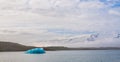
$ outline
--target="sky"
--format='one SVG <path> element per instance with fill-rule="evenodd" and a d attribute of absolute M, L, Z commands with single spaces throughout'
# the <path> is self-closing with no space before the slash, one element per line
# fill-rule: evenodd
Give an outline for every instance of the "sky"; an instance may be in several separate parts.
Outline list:
<path fill-rule="evenodd" d="M 120 47 L 119 44 L 120 46 L 120 27 L 120 0 L 0 0 L 0 39 L 1 41 L 5 41 L 14 42 L 26 45 L 41 46 L 57 46 L 84 47 Z"/>

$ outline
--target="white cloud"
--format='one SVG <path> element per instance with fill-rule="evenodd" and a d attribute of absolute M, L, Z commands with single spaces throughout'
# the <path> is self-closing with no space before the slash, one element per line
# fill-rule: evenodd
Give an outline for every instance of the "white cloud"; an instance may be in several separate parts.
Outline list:
<path fill-rule="evenodd" d="M 0 40 L 2 40 L 13 41 L 26 44 L 25 43 L 33 44 L 40 43 L 45 44 L 45 40 L 48 46 L 49 45 L 53 45 L 55 44 L 51 41 L 49 40 L 64 39 L 68 39 L 72 37 L 72 38 L 77 36 L 81 38 L 75 40 L 76 42 L 73 46 L 78 46 L 80 45 L 85 46 L 89 45 L 87 46 L 108 45 L 115 44 L 113 45 L 119 44 L 118 40 L 116 40 L 112 39 L 112 35 L 111 33 L 120 31 L 119 26 L 120 26 L 119 23 L 120 18 L 119 17 L 119 9 L 115 9 L 107 7 L 108 6 L 98 0 L 83 1 L 79 0 L 19 0 L 21 1 L 15 0 L 0 0 L 0 35 L 1 33 Z M 93 42 L 86 42 L 84 43 L 86 37 L 89 37 L 88 33 L 90 34 L 94 34 L 90 32 L 94 32 L 99 33 L 104 37 L 102 37 L 97 40 Z M 72 43 L 70 43 L 65 40 L 65 41 L 61 42 L 63 41 L 56 42 L 55 46 L 56 45 L 60 45 L 66 43 L 66 45 L 70 45 Z M 83 33 L 78 35 L 69 35 L 73 32 L 74 32 Z M 54 32 L 54 30 L 58 30 L 63 31 L 63 32 L 59 33 Z M 68 34 L 64 34 L 64 32 L 64 31 L 69 33 Z M 84 38 L 84 42 L 83 40 L 79 40 Z M 83 41 L 83 42 L 80 42 L 77 40 Z M 86 35 L 85 37 L 81 35 Z M 44 42 L 39 42 L 39 41 L 43 41 Z M 21 41 L 25 41 L 25 42 L 21 42 Z M 48 31 L 51 30 L 53 31 Z M 108 36 L 110 35 L 111 37 Z M 36 41 L 38 42 L 33 42 Z M 70 29 L 70 33 L 69 31 Z M 46 40 L 47 38 L 47 42 Z"/>
<path fill-rule="evenodd" d="M 29 6 L 30 8 L 39 10 L 42 9 L 50 9 L 51 8 L 50 1 L 48 0 L 30 0 L 29 2 Z"/>
<path fill-rule="evenodd" d="M 109 12 L 110 14 L 120 16 L 120 14 L 119 10 L 109 10 Z"/>
<path fill-rule="evenodd" d="M 97 1 L 93 2 L 92 1 L 90 2 L 82 2 L 78 5 L 80 9 L 81 8 L 87 8 L 85 9 L 93 8 L 91 9 L 98 8 L 104 8 L 105 5 L 102 3 L 98 1 L 96 2 Z"/>

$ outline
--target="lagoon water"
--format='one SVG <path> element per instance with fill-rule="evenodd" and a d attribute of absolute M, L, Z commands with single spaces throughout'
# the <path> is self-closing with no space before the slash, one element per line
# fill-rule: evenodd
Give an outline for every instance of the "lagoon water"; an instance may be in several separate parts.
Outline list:
<path fill-rule="evenodd" d="M 46 54 L 26 54 L 23 52 L 0 52 L 0 62 L 120 62 L 120 50 L 80 50 L 78 51 L 47 51 Z"/>

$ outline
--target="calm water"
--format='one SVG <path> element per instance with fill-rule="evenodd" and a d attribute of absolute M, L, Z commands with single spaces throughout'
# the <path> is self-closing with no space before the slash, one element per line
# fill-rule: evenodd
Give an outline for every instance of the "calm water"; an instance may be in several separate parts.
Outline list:
<path fill-rule="evenodd" d="M 0 52 L 0 62 L 120 62 L 120 50 L 82 50 L 80 51 L 47 51 L 46 54 L 24 54 L 24 52 Z"/>

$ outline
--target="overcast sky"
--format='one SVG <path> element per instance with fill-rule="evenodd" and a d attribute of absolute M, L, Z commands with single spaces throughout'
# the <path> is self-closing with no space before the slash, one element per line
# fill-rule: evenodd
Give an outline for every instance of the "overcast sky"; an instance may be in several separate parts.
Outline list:
<path fill-rule="evenodd" d="M 120 44 L 120 38 L 116 38 L 120 32 L 120 0 L 0 0 L 0 40 L 3 41 L 7 41 L 21 43 L 26 45 L 45 46 L 57 46 L 55 45 L 62 46 L 74 46 L 72 47 L 83 46 L 87 47 L 94 46 L 119 46 Z M 90 41 L 86 40 L 93 34 L 99 34 L 97 38 L 94 39 L 94 41 Z M 70 41 L 68 40 L 73 39 Z"/>

